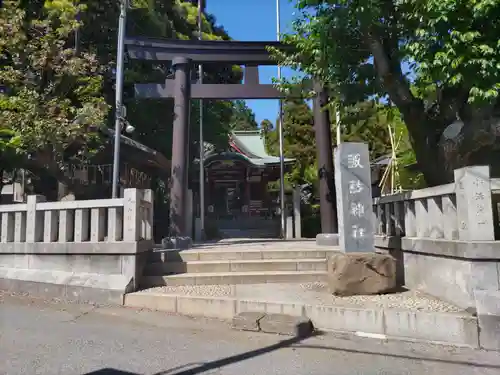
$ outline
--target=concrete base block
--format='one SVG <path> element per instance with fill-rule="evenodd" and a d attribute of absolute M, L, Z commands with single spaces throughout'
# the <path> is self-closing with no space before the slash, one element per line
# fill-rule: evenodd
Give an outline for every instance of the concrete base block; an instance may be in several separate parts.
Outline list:
<path fill-rule="evenodd" d="M 165 249 L 170 249 L 183 250 L 187 249 L 192 248 L 192 241 L 191 237 L 167 237 L 169 238 L 164 238 L 162 241 L 162 247 Z"/>
<path fill-rule="evenodd" d="M 382 309 L 359 308 L 335 306 L 309 305 L 305 305 L 305 314 L 310 318 L 317 329 L 329 331 L 336 331 L 363 332 L 377 335 L 381 335 L 385 334 L 384 319 L 384 314 Z"/>
<path fill-rule="evenodd" d="M 479 290 L 475 290 L 474 293 L 479 324 L 479 341 L 481 348 L 491 350 L 500 350 L 500 291 Z"/>
<path fill-rule="evenodd" d="M 284 314 L 267 314 L 259 321 L 260 329 L 262 332 L 301 337 L 306 337 L 312 334 L 314 328 L 310 319 L 303 317 L 292 316 Z"/>
<path fill-rule="evenodd" d="M 265 315 L 264 313 L 254 312 L 244 312 L 233 317 L 232 323 L 232 328 L 234 329 L 248 331 L 260 331 L 260 327 L 259 322 Z"/>
<path fill-rule="evenodd" d="M 247 301 L 236 298 L 157 294 L 140 292 L 125 295 L 125 305 L 131 307 L 148 308 L 188 315 L 233 320 L 233 328 L 256 331 L 294 336 L 298 335 L 307 336 L 315 329 L 348 337 L 352 336 L 384 340 L 391 339 L 461 346 L 479 348 L 478 329 L 478 322 L 476 318 L 467 314 L 398 310 L 390 308 L 375 309 L 334 306 L 310 305 L 302 303 L 284 303 L 261 300 Z M 484 348 L 494 348 L 491 342 L 483 341 Z"/>
<path fill-rule="evenodd" d="M 0 290 L 17 293 L 25 293 L 32 296 L 49 299 L 57 299 L 80 302 L 102 304 L 123 304 L 123 297 L 132 281 L 122 275 L 112 275 L 90 274 L 55 271 L 51 271 L 27 269 L 18 269 L 0 268 Z"/>
<path fill-rule="evenodd" d="M 335 233 L 321 233 L 316 236 L 316 244 L 319 246 L 338 246 L 339 244 L 339 235 Z"/>
<path fill-rule="evenodd" d="M 417 311 L 400 311 L 393 309 L 385 309 L 384 313 L 385 319 L 385 332 L 388 337 L 395 337 L 406 338 L 411 340 L 450 344 L 478 348 L 478 342 L 477 321 L 474 317 L 466 315 L 449 313 L 440 313 Z"/>

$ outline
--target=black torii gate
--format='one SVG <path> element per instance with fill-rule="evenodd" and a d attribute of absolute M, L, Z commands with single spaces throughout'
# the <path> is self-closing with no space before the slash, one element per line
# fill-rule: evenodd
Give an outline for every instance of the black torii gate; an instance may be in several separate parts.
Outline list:
<path fill-rule="evenodd" d="M 261 84 L 259 80 L 258 67 L 265 65 L 277 65 L 270 57 L 267 47 L 288 48 L 278 42 L 211 41 L 140 38 L 126 38 L 125 43 L 128 55 L 131 59 L 146 60 L 161 62 L 171 62 L 175 72 L 174 79 L 167 79 L 163 84 L 135 84 L 135 95 L 140 98 L 174 98 L 174 115 L 170 199 L 170 235 L 174 238 L 188 237 L 185 226 L 187 213 L 186 194 L 188 187 L 188 173 L 189 109 L 190 99 L 279 99 L 286 96 L 271 84 Z M 314 102 L 314 123 L 319 167 L 321 227 L 323 235 L 337 233 L 336 200 L 334 182 L 331 131 L 328 111 L 322 109 L 328 103 L 328 94 L 321 83 L 315 81 L 314 88 L 316 95 Z M 218 63 L 244 66 L 244 84 L 209 84 L 191 83 L 191 72 L 192 64 Z"/>

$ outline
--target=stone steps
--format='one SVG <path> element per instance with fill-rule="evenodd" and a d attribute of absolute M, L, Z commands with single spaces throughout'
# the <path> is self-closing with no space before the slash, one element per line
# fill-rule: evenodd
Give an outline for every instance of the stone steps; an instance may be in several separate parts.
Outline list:
<path fill-rule="evenodd" d="M 185 250 L 171 250 L 157 249 L 152 251 L 149 255 L 149 263 L 164 262 L 181 262 L 204 261 L 225 261 L 248 260 L 288 259 L 294 260 L 301 259 L 326 259 L 328 255 L 333 253 L 338 249 L 332 248 L 327 248 L 319 250 L 315 249 L 263 249 L 248 247 L 243 247 L 239 249 L 232 248 L 227 250 L 221 249 L 214 250 L 208 249 L 199 250 L 195 249 Z"/>
<path fill-rule="evenodd" d="M 314 244 L 308 243 L 301 244 L 292 242 L 273 245 L 271 241 L 264 244 L 251 241 L 235 244 L 226 244 L 222 243 L 206 244 L 187 250 L 155 249 L 149 254 L 149 258 L 142 277 L 141 287 L 146 288 L 164 286 L 226 284 L 292 283 L 326 281 L 327 264 L 326 260 L 329 254 L 334 253 L 337 249 L 333 247 L 317 248 Z"/>
<path fill-rule="evenodd" d="M 190 273 L 238 272 L 281 271 L 327 271 L 327 266 L 326 259 L 318 258 L 298 258 L 296 259 L 268 259 L 246 260 L 224 260 L 173 262 L 160 262 L 150 263 L 145 267 L 144 276 L 158 276 L 171 274 Z"/>
<path fill-rule="evenodd" d="M 280 229 L 268 228 L 220 228 L 219 231 L 224 238 L 278 238 L 280 233 Z"/>
<path fill-rule="evenodd" d="M 142 288 L 149 288 L 163 286 L 196 285 L 236 284 L 251 284 L 274 283 L 295 283 L 318 282 L 324 282 L 326 278 L 326 271 L 258 271 L 256 272 L 223 272 L 201 273 L 187 273 L 159 276 L 143 276 L 140 283 Z"/>

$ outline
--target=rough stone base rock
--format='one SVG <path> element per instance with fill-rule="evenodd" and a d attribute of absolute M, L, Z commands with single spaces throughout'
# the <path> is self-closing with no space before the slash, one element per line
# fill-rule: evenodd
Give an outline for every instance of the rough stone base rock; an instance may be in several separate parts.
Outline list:
<path fill-rule="evenodd" d="M 373 253 L 338 253 L 331 256 L 328 260 L 328 282 L 329 290 L 332 294 L 340 296 L 365 295 L 378 294 L 388 292 L 395 289 L 397 285 L 396 280 L 396 260 L 389 255 Z"/>

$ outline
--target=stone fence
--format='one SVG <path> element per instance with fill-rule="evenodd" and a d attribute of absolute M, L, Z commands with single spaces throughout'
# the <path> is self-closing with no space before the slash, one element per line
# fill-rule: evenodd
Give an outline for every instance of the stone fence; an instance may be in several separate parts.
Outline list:
<path fill-rule="evenodd" d="M 497 202 L 500 192 L 500 179 L 491 179 L 488 166 L 475 166 L 455 170 L 453 183 L 445 185 L 386 196 L 374 199 L 375 246 L 380 251 L 387 251 L 397 258 L 401 266 L 399 274 L 402 283 L 411 289 L 418 289 L 466 308 L 481 309 L 482 303 L 480 299 L 498 298 L 500 288 L 500 242 L 497 237 L 499 227 Z"/>
<path fill-rule="evenodd" d="M 60 298 L 98 302 L 119 301 L 125 292 L 136 290 L 138 281 L 145 263 L 147 252 L 153 246 L 153 196 L 151 190 L 125 189 L 124 198 L 76 201 L 45 202 L 44 196 L 28 196 L 25 204 L 0 205 L 0 289 L 16 292 L 32 292 L 37 295 L 42 287 L 42 294 Z"/>

